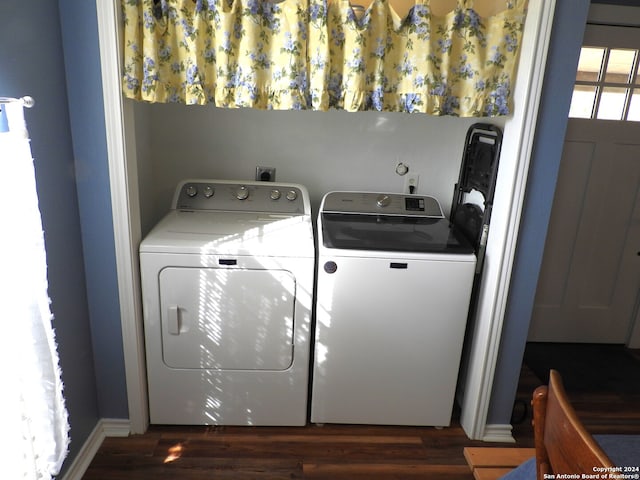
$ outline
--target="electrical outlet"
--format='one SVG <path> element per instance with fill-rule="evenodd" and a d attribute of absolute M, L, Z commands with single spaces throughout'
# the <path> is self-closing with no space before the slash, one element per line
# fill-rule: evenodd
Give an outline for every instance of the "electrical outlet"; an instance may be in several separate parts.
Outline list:
<path fill-rule="evenodd" d="M 276 169 L 273 167 L 269 167 L 257 166 L 256 169 L 255 180 L 260 181 L 273 182 L 275 181 Z"/>
<path fill-rule="evenodd" d="M 409 173 L 404 177 L 405 184 L 404 182 L 404 192 L 410 194 L 416 194 L 418 189 L 419 183 L 419 174 Z"/>

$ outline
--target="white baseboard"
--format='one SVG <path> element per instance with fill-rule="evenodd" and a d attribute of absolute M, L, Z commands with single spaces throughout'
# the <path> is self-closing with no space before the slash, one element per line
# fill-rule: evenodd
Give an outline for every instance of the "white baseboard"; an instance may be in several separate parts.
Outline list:
<path fill-rule="evenodd" d="M 61 480 L 81 480 L 105 438 L 110 437 L 127 437 L 130 433 L 130 421 L 127 419 L 100 419 L 77 455 Z"/>
<path fill-rule="evenodd" d="M 101 419 L 102 424 L 105 437 L 126 437 L 130 435 L 131 431 L 131 423 L 129 419 Z"/>
<path fill-rule="evenodd" d="M 512 434 L 512 426 L 509 424 L 487 424 L 485 428 L 484 433 L 482 440 L 486 442 L 491 442 L 514 443 L 516 442 Z"/>

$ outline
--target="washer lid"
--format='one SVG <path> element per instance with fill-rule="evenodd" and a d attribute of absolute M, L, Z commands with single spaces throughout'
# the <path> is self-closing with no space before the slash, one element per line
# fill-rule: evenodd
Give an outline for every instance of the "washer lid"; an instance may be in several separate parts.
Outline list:
<path fill-rule="evenodd" d="M 449 220 L 424 217 L 416 217 L 329 213 L 323 213 L 320 220 L 322 231 L 323 245 L 328 248 L 351 250 L 365 250 L 410 252 L 423 253 L 454 253 L 467 254 L 475 252 L 472 245 L 450 225 Z"/>
<path fill-rule="evenodd" d="M 439 203 L 434 197 L 388 193 L 358 192 L 345 192 L 337 191 L 326 194 L 322 202 L 319 219 L 323 247 L 348 250 L 388 251 L 426 253 L 443 253 L 466 254 L 475 252 L 472 245 L 450 225 L 449 221 L 445 218 Z"/>

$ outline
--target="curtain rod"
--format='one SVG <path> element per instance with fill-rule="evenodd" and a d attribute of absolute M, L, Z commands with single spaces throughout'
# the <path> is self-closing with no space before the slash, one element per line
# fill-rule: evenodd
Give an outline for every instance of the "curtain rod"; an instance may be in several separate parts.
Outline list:
<path fill-rule="evenodd" d="M 21 103 L 24 107 L 29 108 L 33 107 L 35 103 L 35 101 L 32 97 L 28 96 L 25 96 L 20 98 L 4 97 L 0 97 L 0 104 L 12 103 L 17 102 Z"/>

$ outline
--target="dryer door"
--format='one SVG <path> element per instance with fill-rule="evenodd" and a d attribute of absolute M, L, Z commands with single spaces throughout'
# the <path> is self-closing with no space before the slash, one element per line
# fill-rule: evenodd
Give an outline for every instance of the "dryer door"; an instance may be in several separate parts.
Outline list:
<path fill-rule="evenodd" d="M 285 370 L 291 365 L 293 357 L 293 323 L 295 292 L 295 279 L 290 272 L 282 270 L 263 270 L 169 267 L 160 272 L 160 296 L 163 360 L 170 368 L 189 369 L 242 370 Z"/>

